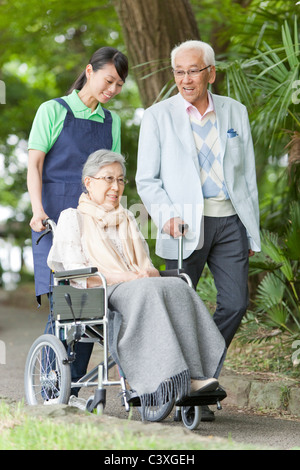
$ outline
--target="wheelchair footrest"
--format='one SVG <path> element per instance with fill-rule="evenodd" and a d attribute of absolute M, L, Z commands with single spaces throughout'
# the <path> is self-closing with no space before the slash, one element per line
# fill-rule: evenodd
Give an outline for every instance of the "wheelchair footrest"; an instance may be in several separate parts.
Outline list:
<path fill-rule="evenodd" d="M 126 400 L 129 405 L 134 406 L 141 406 L 140 398 L 136 392 L 132 390 L 126 390 Z"/>
<path fill-rule="evenodd" d="M 227 397 L 226 391 L 219 386 L 215 391 L 207 392 L 195 392 L 188 396 L 181 399 L 176 402 L 176 406 L 193 406 L 210 405 L 217 404 L 223 400 Z M 126 390 L 126 400 L 129 405 L 138 407 L 141 406 L 140 398 L 135 391 L 131 390 Z"/>
<path fill-rule="evenodd" d="M 217 404 L 221 401 L 227 397 L 226 391 L 219 386 L 216 390 L 209 392 L 196 392 L 192 393 L 188 396 L 183 398 L 180 400 L 176 401 L 176 406 L 195 406 L 210 405 Z"/>

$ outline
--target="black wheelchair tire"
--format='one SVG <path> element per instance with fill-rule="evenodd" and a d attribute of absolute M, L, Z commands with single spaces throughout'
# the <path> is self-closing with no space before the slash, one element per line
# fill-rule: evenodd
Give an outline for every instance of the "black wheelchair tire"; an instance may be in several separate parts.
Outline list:
<path fill-rule="evenodd" d="M 201 406 L 182 406 L 181 409 L 181 413 L 182 421 L 186 428 L 190 430 L 194 430 L 197 429 L 201 421 Z"/>
<path fill-rule="evenodd" d="M 67 361 L 67 353 L 65 348 L 61 341 L 54 335 L 46 334 L 36 339 L 29 351 L 26 361 L 24 379 L 25 395 L 28 405 L 46 404 L 47 400 L 43 396 L 43 389 L 46 386 L 42 383 L 46 380 L 50 388 L 54 389 L 54 379 L 55 383 L 56 404 L 68 404 L 71 390 L 71 374 L 70 365 Z M 43 380 L 42 375 L 45 374 L 41 356 L 46 349 L 52 351 L 54 359 L 49 364 L 52 368 L 52 378 L 47 377 Z M 51 404 L 51 400 L 48 400 L 48 404 Z M 49 356 L 48 350 L 45 354 Z"/>
<path fill-rule="evenodd" d="M 175 400 L 171 400 L 158 407 L 152 407 L 146 408 L 144 414 L 144 418 L 146 421 L 153 422 L 158 422 L 162 421 L 168 417 L 172 410 L 174 406 L 175 402 Z M 142 410 L 141 407 L 137 407 L 140 414 L 142 414 Z"/>

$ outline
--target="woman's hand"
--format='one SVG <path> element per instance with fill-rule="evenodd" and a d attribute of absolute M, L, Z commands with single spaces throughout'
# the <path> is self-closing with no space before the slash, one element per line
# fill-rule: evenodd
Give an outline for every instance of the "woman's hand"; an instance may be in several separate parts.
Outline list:
<path fill-rule="evenodd" d="M 33 231 L 34 230 L 36 232 L 40 232 L 44 230 L 45 230 L 45 228 L 42 222 L 48 218 L 47 214 L 42 210 L 38 213 L 33 215 L 29 224 Z"/>
<path fill-rule="evenodd" d="M 137 278 L 154 277 L 160 277 L 159 271 L 157 269 L 153 268 L 149 268 L 147 269 L 142 271 L 138 273 L 137 274 Z"/>
<path fill-rule="evenodd" d="M 117 275 L 108 275 L 111 281 L 113 276 L 114 280 L 113 278 L 114 281 L 123 282 L 127 282 L 143 278 L 156 277 L 160 277 L 159 271 L 157 269 L 153 268 L 148 268 L 148 269 L 137 272 L 131 271 L 125 272 L 121 274 Z"/>
<path fill-rule="evenodd" d="M 143 278 L 152 277 L 160 277 L 159 271 L 154 268 L 149 268 L 139 272 L 128 271 L 123 273 L 114 273 L 104 272 L 99 269 L 105 277 L 108 285 L 116 284 L 122 282 L 127 282 Z M 92 277 L 88 279 L 87 283 L 87 287 L 95 287 L 101 285 L 101 281 L 99 277 L 95 276 L 97 277 Z"/>

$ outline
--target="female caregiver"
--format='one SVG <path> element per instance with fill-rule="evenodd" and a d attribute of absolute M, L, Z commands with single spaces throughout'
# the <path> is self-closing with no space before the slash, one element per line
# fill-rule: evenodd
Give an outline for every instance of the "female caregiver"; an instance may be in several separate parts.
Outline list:
<path fill-rule="evenodd" d="M 100 147 L 120 153 L 120 118 L 113 112 L 105 109 L 100 105 L 105 104 L 121 92 L 123 85 L 128 74 L 128 58 L 116 49 L 109 47 L 102 47 L 94 53 L 85 69 L 71 87 L 66 96 L 43 103 L 38 110 L 33 123 L 28 144 L 29 155 L 27 181 L 31 201 L 33 216 L 30 222 L 32 230 L 32 241 L 36 295 L 38 300 L 42 294 L 49 293 L 50 272 L 47 263 L 47 258 L 52 242 L 52 236 L 44 236 L 37 246 L 36 242 L 44 228 L 42 221 L 49 217 L 56 222 L 62 210 L 72 207 L 77 208 L 79 196 L 82 192 L 81 178 L 82 168 L 88 156 Z"/>

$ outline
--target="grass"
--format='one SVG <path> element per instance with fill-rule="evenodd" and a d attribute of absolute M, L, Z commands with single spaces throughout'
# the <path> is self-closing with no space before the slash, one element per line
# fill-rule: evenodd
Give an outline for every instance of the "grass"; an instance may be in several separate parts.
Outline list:
<path fill-rule="evenodd" d="M 230 437 L 226 440 L 212 437 L 203 437 L 193 433 L 174 429 L 170 432 L 166 427 L 154 424 L 138 424 L 128 421 L 120 420 L 112 425 L 109 418 L 104 416 L 86 415 L 82 413 L 60 418 L 54 417 L 30 415 L 23 404 L 10 405 L 0 400 L 0 450 L 104 450 L 108 451 L 115 450 L 152 450 L 173 450 L 177 452 L 181 450 L 197 451 L 202 450 L 254 450 L 258 447 L 234 443 Z"/>

